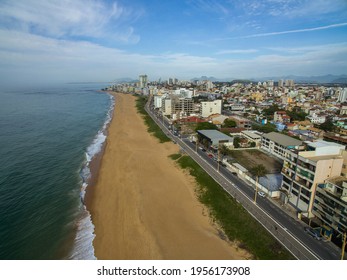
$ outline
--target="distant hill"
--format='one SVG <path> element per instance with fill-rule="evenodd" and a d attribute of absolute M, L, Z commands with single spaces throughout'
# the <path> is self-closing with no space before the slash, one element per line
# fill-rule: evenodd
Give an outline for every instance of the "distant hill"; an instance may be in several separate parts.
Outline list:
<path fill-rule="evenodd" d="M 272 80 L 277 81 L 281 79 L 285 80 L 289 79 L 293 80 L 297 83 L 346 83 L 347 75 L 335 75 L 327 74 L 329 75 L 313 76 L 303 76 L 289 75 L 285 76 L 269 77 L 260 78 L 257 80 L 261 81 Z"/>
<path fill-rule="evenodd" d="M 221 80 L 214 77 L 201 76 L 200 78 L 192 78 L 191 81 L 196 81 L 194 80 L 202 81 L 206 80 L 214 82 L 215 81 L 219 81 Z"/>
<path fill-rule="evenodd" d="M 131 78 L 118 78 L 114 80 L 113 83 L 118 83 L 116 84 L 125 83 L 134 83 L 138 81 L 138 80 Z"/>
<path fill-rule="evenodd" d="M 329 83 L 333 83 L 337 84 L 339 83 L 343 84 L 347 83 L 347 75 L 338 75 L 326 74 L 328 75 L 314 76 L 301 76 L 293 75 L 279 76 L 275 76 L 256 78 L 246 78 L 242 79 L 242 78 L 237 79 L 233 78 L 225 78 L 221 79 L 214 77 L 201 76 L 200 78 L 194 78 L 190 80 L 192 81 L 196 80 L 200 81 L 205 80 L 209 80 L 213 82 L 230 82 L 237 83 L 235 82 L 244 83 L 248 83 L 253 82 L 273 80 L 276 82 L 281 79 L 286 80 L 293 80 L 297 83 L 316 83 L 320 84 Z"/>

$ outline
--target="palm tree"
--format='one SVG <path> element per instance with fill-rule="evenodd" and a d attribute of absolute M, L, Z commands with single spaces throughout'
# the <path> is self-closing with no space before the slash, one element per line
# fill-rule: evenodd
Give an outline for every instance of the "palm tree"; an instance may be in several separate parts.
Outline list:
<path fill-rule="evenodd" d="M 224 157 L 225 156 L 229 153 L 229 149 L 223 144 L 222 144 L 220 145 L 219 146 L 219 152 L 222 156 L 222 161 Z"/>
<path fill-rule="evenodd" d="M 261 177 L 265 176 L 268 172 L 266 168 L 263 164 L 259 164 L 250 169 L 250 173 L 254 176 L 256 176 L 256 187 L 254 199 L 254 203 L 256 203 L 256 201 L 258 190 L 258 185 L 259 177 Z"/>

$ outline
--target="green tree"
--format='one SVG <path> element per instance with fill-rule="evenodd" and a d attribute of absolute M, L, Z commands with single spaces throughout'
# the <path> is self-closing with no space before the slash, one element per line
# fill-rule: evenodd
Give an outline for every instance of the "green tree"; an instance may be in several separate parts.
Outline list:
<path fill-rule="evenodd" d="M 260 125 L 254 124 L 252 125 L 252 129 L 257 130 L 261 132 L 268 133 L 277 131 L 276 126 L 276 125 L 269 123 L 268 123 L 264 125 Z"/>
<path fill-rule="evenodd" d="M 250 169 L 250 173 L 254 176 L 256 176 L 256 188 L 255 192 L 254 201 L 256 204 L 256 200 L 258 191 L 258 187 L 259 177 L 261 177 L 265 176 L 268 172 L 266 168 L 263 164 L 259 164 Z"/>
<path fill-rule="evenodd" d="M 327 132 L 331 132 L 335 131 L 336 128 L 332 121 L 329 119 L 328 118 L 325 122 L 319 125 L 319 128 Z"/>
<path fill-rule="evenodd" d="M 240 146 L 240 137 L 235 137 L 233 141 L 233 144 L 235 148 L 239 148 Z"/>
<path fill-rule="evenodd" d="M 287 115 L 291 118 L 291 121 L 303 121 L 307 118 L 305 117 L 309 114 L 307 114 L 298 107 L 300 109 L 295 109 L 294 111 L 294 109 L 291 111 L 286 111 Z"/>
<path fill-rule="evenodd" d="M 263 114 L 267 116 L 273 116 L 275 112 L 280 110 L 279 106 L 276 104 L 274 104 L 269 107 L 263 110 Z"/>
<path fill-rule="evenodd" d="M 229 154 L 229 150 L 224 144 L 220 144 L 218 150 L 219 148 L 219 152 L 222 156 L 222 161 L 224 157 L 225 156 Z"/>
<path fill-rule="evenodd" d="M 200 130 L 214 129 L 217 130 L 218 128 L 217 126 L 211 123 L 207 122 L 200 122 L 202 123 L 198 123 L 196 126 L 195 131 Z"/>
<path fill-rule="evenodd" d="M 236 127 L 237 125 L 235 121 L 231 119 L 225 119 L 223 124 L 222 127 L 231 128 Z"/>

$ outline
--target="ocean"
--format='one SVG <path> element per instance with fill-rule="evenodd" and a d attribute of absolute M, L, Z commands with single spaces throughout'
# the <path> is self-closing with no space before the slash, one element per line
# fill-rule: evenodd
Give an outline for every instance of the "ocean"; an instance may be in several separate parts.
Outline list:
<path fill-rule="evenodd" d="M 106 138 L 107 125 L 111 119 L 115 102 L 112 96 L 98 90 L 107 86 L 107 84 L 80 83 L 31 89 L 11 90 L 0 90 L 0 255 L 0 259 L 32 260 L 61 259 L 95 259 L 92 243 L 94 236 L 94 228 L 89 213 L 84 204 L 84 196 L 90 176 L 89 162 L 101 151 Z"/>

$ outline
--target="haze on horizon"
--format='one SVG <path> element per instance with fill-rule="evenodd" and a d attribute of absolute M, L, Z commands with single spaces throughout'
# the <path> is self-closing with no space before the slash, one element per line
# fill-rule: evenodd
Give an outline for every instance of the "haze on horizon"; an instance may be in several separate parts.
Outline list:
<path fill-rule="evenodd" d="M 338 75 L 347 73 L 347 1 L 343 0 L 208 0 L 184 0 L 172 1 L 150 0 L 115 1 L 103 0 L 66 0 L 62 1 L 46 0 L 1 0 L 0 8 L 0 83 L 55 82 L 94 81 L 110 81 L 124 77 L 136 78 L 139 74 L 146 73 L 150 80 L 171 78 L 188 79 L 204 75 L 222 78 L 252 78 L 293 74 L 307 76 L 331 74 Z"/>

